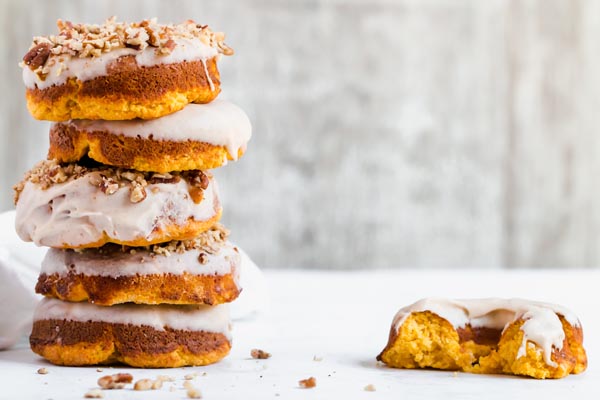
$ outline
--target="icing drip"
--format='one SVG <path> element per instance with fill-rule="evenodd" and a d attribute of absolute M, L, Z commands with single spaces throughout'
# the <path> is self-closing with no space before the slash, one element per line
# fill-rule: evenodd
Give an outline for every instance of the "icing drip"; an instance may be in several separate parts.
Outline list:
<path fill-rule="evenodd" d="M 551 351 L 553 347 L 560 350 L 562 347 L 565 336 L 561 322 L 554 311 L 548 308 L 538 307 L 533 307 L 521 316 L 525 321 L 521 327 L 523 334 L 523 340 L 516 357 L 519 358 L 526 355 L 526 348 L 528 341 L 542 345 L 544 350 L 543 354 L 546 364 L 556 368 L 557 364 L 551 358 Z M 552 333 L 549 340 L 547 339 L 548 333 Z"/>
<path fill-rule="evenodd" d="M 124 304 L 114 305 L 109 307 L 97 306 L 86 302 L 72 303 L 49 298 L 44 298 L 38 305 L 34 313 L 34 321 L 54 319 L 60 320 L 84 322 L 90 321 L 123 324 L 129 324 L 139 326 L 148 326 L 161 331 L 168 327 L 172 329 L 189 331 L 222 333 L 230 340 L 230 326 L 229 309 L 227 304 L 212 306 L 188 306 Z"/>
<path fill-rule="evenodd" d="M 155 228 L 161 228 L 166 225 L 175 224 L 182 225 L 191 218 L 200 222 L 214 217 L 220 210 L 216 183 L 211 177 L 203 199 L 198 205 L 190 199 L 188 183 L 183 179 L 176 183 L 164 183 L 150 184 L 145 189 L 148 197 L 136 204 L 130 201 L 130 189 L 124 186 L 111 195 L 105 194 L 97 187 L 90 184 L 88 174 L 77 179 L 54 185 L 44 190 L 29 181 L 26 183 L 17 203 L 15 227 L 22 240 L 31 241 L 41 246 L 60 247 L 66 244 L 73 247 L 83 246 L 100 241 L 105 234 L 119 241 L 130 241 L 142 238 L 150 238 Z"/>
<path fill-rule="evenodd" d="M 113 62 L 123 56 L 134 55 L 138 66 L 145 67 L 163 64 L 171 64 L 186 61 L 202 61 L 206 68 L 206 60 L 218 56 L 218 51 L 214 48 L 197 39 L 178 38 L 173 41 L 177 44 L 169 55 L 157 55 L 154 48 L 148 47 L 141 51 L 130 48 L 121 48 L 104 53 L 97 57 L 90 57 L 80 58 L 62 54 L 50 56 L 48 64 L 51 65 L 49 72 L 43 81 L 39 76 L 29 68 L 23 68 L 23 80 L 27 88 L 45 89 L 54 85 L 62 85 L 70 78 L 75 78 L 81 82 L 108 75 L 107 67 Z M 207 71 L 207 76 L 210 82 L 210 77 Z"/>
<path fill-rule="evenodd" d="M 526 355 L 527 342 L 532 342 L 536 344 L 542 349 L 545 362 L 549 365 L 555 367 L 557 365 L 551 358 L 553 347 L 561 351 L 565 335 L 558 314 L 562 315 L 572 326 L 581 326 L 578 318 L 568 309 L 554 304 L 517 299 L 503 299 L 493 298 L 485 299 L 453 300 L 433 298 L 426 298 L 402 309 L 395 315 L 393 325 L 397 331 L 409 315 L 414 312 L 430 311 L 447 320 L 455 329 L 463 327 L 469 324 L 473 327 L 486 327 L 496 329 L 502 329 L 518 319 L 525 320 L 520 329 L 523 333 L 523 339 L 516 358 Z"/>
<path fill-rule="evenodd" d="M 207 67 L 206 60 L 202 59 L 201 61 L 203 65 L 205 73 L 205 75 L 209 84 L 211 91 L 214 91 L 215 89 L 214 84 L 210 75 Z"/>
<path fill-rule="evenodd" d="M 89 276 L 119 277 L 137 275 L 168 274 L 180 275 L 186 273 L 197 275 L 225 275 L 231 273 L 237 274 L 237 268 L 240 263 L 240 255 L 231 243 L 226 242 L 217 254 L 213 254 L 200 250 L 193 249 L 180 253 L 173 252 L 168 255 L 157 255 L 143 248 L 136 248 L 134 252 L 114 252 L 100 253 L 95 249 L 78 252 L 71 250 L 49 249 L 42 263 L 41 273 L 65 275 L 69 273 L 81 274 Z M 204 263 L 199 262 L 200 253 L 203 253 Z"/>
<path fill-rule="evenodd" d="M 224 146 L 233 160 L 237 159 L 239 150 L 245 151 L 247 144 L 251 137 L 252 130 L 250 122 L 246 114 L 238 106 L 223 100 L 217 99 L 207 104 L 190 104 L 180 111 L 157 119 L 147 120 L 112 121 L 96 120 L 74 120 L 67 122 L 80 130 L 90 131 L 105 131 L 128 137 L 138 137 L 144 139 L 172 141 L 195 141 L 208 143 L 217 146 Z"/>

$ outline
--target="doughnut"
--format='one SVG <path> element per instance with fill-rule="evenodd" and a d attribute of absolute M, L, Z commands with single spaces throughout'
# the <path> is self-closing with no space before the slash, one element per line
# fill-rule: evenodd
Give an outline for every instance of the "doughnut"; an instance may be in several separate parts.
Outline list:
<path fill-rule="evenodd" d="M 50 132 L 50 146 L 48 158 L 63 162 L 75 162 L 85 156 L 104 164 L 143 171 L 165 172 L 189 170 L 202 170 L 220 167 L 229 160 L 236 160 L 244 153 L 251 134 L 251 127 L 248 117 L 240 108 L 226 101 L 216 100 L 207 104 L 189 104 L 182 110 L 161 118 L 150 120 L 106 121 L 102 120 L 74 120 L 52 124 Z"/>
<path fill-rule="evenodd" d="M 583 333 L 580 321 L 569 309 L 556 305 L 519 299 L 487 299 L 455 300 L 427 298 L 401 309 L 394 317 L 387 345 L 377 358 L 389 366 L 397 368 L 429 368 L 487 374 L 504 374 L 528 376 L 539 379 L 563 377 L 582 372 L 587 368 L 587 359 L 583 344 Z"/>
<path fill-rule="evenodd" d="M 35 291 L 46 296 L 73 302 L 85 301 L 104 306 L 130 302 L 141 304 L 204 304 L 213 305 L 233 301 L 240 294 L 239 281 L 240 255 L 237 248 L 226 240 L 227 231 L 219 224 L 190 241 L 174 241 L 146 247 L 132 248 L 109 244 L 99 248 L 76 251 L 68 249 L 50 249 L 42 263 L 42 267 Z"/>
<path fill-rule="evenodd" d="M 79 248 L 100 247 L 108 242 L 130 246 L 146 246 L 154 243 L 192 239 L 215 224 L 221 216 L 221 208 L 216 183 L 212 176 L 196 170 L 169 174 L 146 173 L 103 166 L 86 166 L 82 164 L 61 164 L 52 160 L 41 162 L 27 173 L 23 181 L 15 186 L 16 221 L 15 225 L 18 235 L 25 241 L 32 241 L 39 246 L 47 246 L 57 248 Z"/>
<path fill-rule="evenodd" d="M 70 119 L 93 119 L 116 120 L 157 118 L 179 110 L 189 103 L 207 103 L 215 99 L 221 89 L 216 61 L 223 55 L 230 55 L 234 52 L 223 43 L 224 36 L 190 20 L 180 24 L 170 25 L 158 24 L 155 19 L 132 23 L 116 22 L 115 18 L 111 18 L 101 25 L 75 24 L 58 20 L 58 35 L 35 37 L 21 64 L 26 91 L 27 106 L 34 118 L 53 121 L 66 121 Z"/>
<path fill-rule="evenodd" d="M 38 305 L 35 311 L 30 343 L 31 349 L 36 353 L 56 365 L 75 366 L 122 363 L 135 367 L 154 368 L 167 368 L 196 365 L 207 365 L 218 361 L 227 355 L 231 347 L 229 311 L 227 305 L 207 306 L 137 305 L 126 304 L 104 307 L 86 303 L 71 303 L 45 297 Z"/>

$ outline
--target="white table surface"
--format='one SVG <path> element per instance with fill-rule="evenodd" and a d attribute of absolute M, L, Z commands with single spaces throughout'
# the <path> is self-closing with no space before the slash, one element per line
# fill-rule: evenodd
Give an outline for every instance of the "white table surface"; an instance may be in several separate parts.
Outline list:
<path fill-rule="evenodd" d="M 596 363 L 600 356 L 600 316 L 598 312 L 600 271 L 477 271 L 473 270 L 416 272 L 399 270 L 366 272 L 270 271 L 266 273 L 271 293 L 271 309 L 260 317 L 236 323 L 234 329 L 234 346 L 230 355 L 219 363 L 212 366 L 163 370 L 146 370 L 116 367 L 97 372 L 95 367 L 85 368 L 58 367 L 47 363 L 29 350 L 25 340 L 15 348 L 0 352 L 0 399 L 81 399 L 86 391 L 95 387 L 98 378 L 109 373 L 130 372 L 135 379 L 153 378 L 160 374 L 176 377 L 176 382 L 166 383 L 160 391 L 135 392 L 131 389 L 104 391 L 104 399 L 186 399 L 186 393 L 182 386 L 186 374 L 197 372 L 201 375 L 192 382 L 202 390 L 203 399 L 442 399 L 596 399 L 600 398 L 600 370 Z M 426 296 L 461 297 L 522 297 L 559 303 L 573 309 L 582 321 L 589 361 L 588 370 L 583 374 L 562 379 L 545 381 L 505 376 L 487 376 L 439 371 L 391 369 L 377 363 L 374 358 L 385 345 L 391 320 L 398 308 Z M 253 360 L 249 355 L 251 348 L 260 348 L 273 353 L 269 360 Z M 297 381 L 311 376 L 317 377 L 317 387 L 313 389 L 299 389 Z M 50 373 L 41 376 L 35 372 L 41 367 L 46 367 Z M 368 384 L 374 384 L 376 392 L 367 392 L 362 389 Z M 313 361 L 314 355 L 322 357 L 322 361 Z M 178 389 L 170 392 L 171 385 Z"/>

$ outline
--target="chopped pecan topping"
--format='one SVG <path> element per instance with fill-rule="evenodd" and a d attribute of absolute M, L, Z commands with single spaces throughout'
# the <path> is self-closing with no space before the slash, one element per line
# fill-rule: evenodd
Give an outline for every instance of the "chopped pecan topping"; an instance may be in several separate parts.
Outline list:
<path fill-rule="evenodd" d="M 138 203 L 142 201 L 146 198 L 147 195 L 145 190 L 143 186 L 139 184 L 132 184 L 132 188 L 130 194 L 130 201 L 133 203 Z"/>
<path fill-rule="evenodd" d="M 157 48 L 157 53 L 161 55 L 166 55 L 170 54 L 175 48 L 176 44 L 174 40 L 170 39 L 168 41 L 164 43 L 165 44 L 158 49 Z"/>
<path fill-rule="evenodd" d="M 198 259 L 198 260 L 200 264 L 205 265 L 208 261 L 208 255 L 205 253 L 203 252 L 199 254 Z"/>
<path fill-rule="evenodd" d="M 31 70 L 35 70 L 45 64 L 47 60 L 51 53 L 50 50 L 50 43 L 39 43 L 33 47 L 27 52 L 23 58 L 24 64 L 28 66 Z"/>
<path fill-rule="evenodd" d="M 204 190 L 208 187 L 209 181 L 209 177 L 203 172 L 199 170 L 190 170 L 192 171 L 187 171 L 183 173 L 184 177 L 186 178 L 191 185 L 198 187 Z"/>
<path fill-rule="evenodd" d="M 218 223 L 195 238 L 190 240 L 165 242 L 148 246 L 135 247 L 112 244 L 103 245 L 103 247 L 91 249 L 75 249 L 74 252 L 84 253 L 88 251 L 97 252 L 101 254 L 122 253 L 136 254 L 145 251 L 150 253 L 149 256 L 153 258 L 157 256 L 168 256 L 172 254 L 182 254 L 187 251 L 194 250 L 200 250 L 198 260 L 201 264 L 203 259 L 208 261 L 208 254 L 218 254 L 227 242 L 229 231 L 222 225 Z M 167 380 L 166 376 L 160 376 L 156 379 Z"/>
<path fill-rule="evenodd" d="M 119 189 L 119 185 L 114 179 L 106 177 L 107 176 L 101 175 L 100 175 L 102 180 L 99 186 L 100 190 L 104 193 L 108 195 L 112 195 L 113 194 Z"/>
<path fill-rule="evenodd" d="M 177 45 L 178 39 L 191 40 L 199 40 L 204 44 L 213 48 L 219 53 L 230 56 L 233 52 L 224 42 L 225 37 L 223 33 L 211 31 L 206 25 L 201 25 L 189 20 L 179 24 L 158 24 L 156 19 L 147 19 L 140 22 L 129 23 L 117 22 L 114 16 L 101 25 L 89 24 L 77 24 L 67 21 L 57 20 L 58 35 L 35 36 L 29 50 L 23 59 L 23 66 L 27 66 L 37 74 L 42 80 L 50 72 L 49 68 L 57 61 L 62 64 L 65 56 L 82 58 L 91 57 L 98 57 L 115 49 L 130 48 L 140 52 L 148 47 L 152 47 L 158 56 L 170 55 Z"/>
<path fill-rule="evenodd" d="M 168 173 L 161 174 L 157 173 L 156 173 L 152 175 L 148 181 L 150 184 L 169 183 L 177 183 L 180 181 L 181 177 L 178 175 L 172 175 Z"/>
<path fill-rule="evenodd" d="M 98 187 L 103 193 L 110 195 L 116 193 L 120 188 L 128 187 L 130 191 L 130 200 L 134 203 L 142 201 L 146 198 L 148 185 L 159 184 L 177 184 L 183 179 L 187 182 L 191 197 L 197 204 L 203 199 L 203 192 L 207 187 L 210 181 L 209 175 L 201 171 L 189 171 L 160 174 L 149 172 L 144 172 L 100 165 L 92 166 L 86 166 L 73 163 L 61 164 L 54 160 L 46 160 L 39 163 L 26 173 L 24 179 L 13 187 L 15 194 L 15 205 L 26 183 L 30 182 L 39 185 L 43 191 L 54 185 L 62 183 L 79 178 L 85 175 L 91 185 Z M 161 189 L 153 186 L 150 193 L 156 193 Z"/>

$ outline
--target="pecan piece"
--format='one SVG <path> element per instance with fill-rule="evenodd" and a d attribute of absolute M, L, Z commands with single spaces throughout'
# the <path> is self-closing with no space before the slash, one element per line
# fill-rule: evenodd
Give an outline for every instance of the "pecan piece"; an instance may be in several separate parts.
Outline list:
<path fill-rule="evenodd" d="M 49 57 L 51 52 L 49 43 L 40 43 L 27 52 L 23 58 L 23 62 L 32 70 L 35 70 L 40 67 L 44 65 Z"/>
<path fill-rule="evenodd" d="M 175 47 L 176 47 L 176 42 L 171 39 L 169 39 L 157 49 L 157 54 L 160 55 L 166 55 L 171 54 Z"/>
<path fill-rule="evenodd" d="M 117 374 L 104 376 L 98 379 L 98 384 L 101 388 L 106 389 L 120 389 L 124 388 L 126 384 L 130 384 L 133 379 L 132 375 L 127 373 L 121 373 Z"/>
<path fill-rule="evenodd" d="M 201 171 L 199 170 L 190 170 L 192 171 L 187 171 L 186 176 L 187 179 L 189 183 L 193 186 L 200 187 L 198 188 L 204 189 L 203 190 L 207 188 L 209 183 L 209 179 L 207 175 Z"/>
<path fill-rule="evenodd" d="M 299 386 L 302 388 L 312 388 L 316 387 L 316 378 L 312 377 L 305 379 L 299 381 Z"/>
<path fill-rule="evenodd" d="M 251 357 L 255 359 L 267 359 L 271 357 L 271 354 L 263 350 L 259 349 L 252 349 L 251 352 Z"/>
<path fill-rule="evenodd" d="M 143 186 L 138 184 L 139 185 L 132 185 L 131 191 L 130 194 L 130 201 L 133 203 L 138 203 L 142 201 L 146 198 L 147 194 Z"/>
<path fill-rule="evenodd" d="M 119 185 L 114 179 L 106 177 L 105 175 L 101 175 L 102 179 L 102 181 L 99 187 L 101 191 L 107 195 L 111 195 L 115 193 L 119 188 Z"/>

